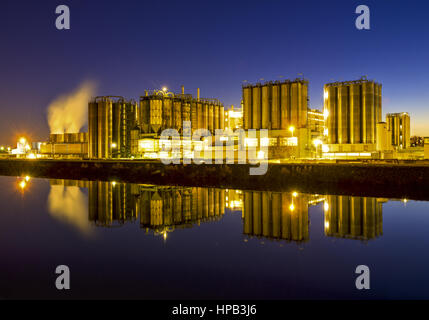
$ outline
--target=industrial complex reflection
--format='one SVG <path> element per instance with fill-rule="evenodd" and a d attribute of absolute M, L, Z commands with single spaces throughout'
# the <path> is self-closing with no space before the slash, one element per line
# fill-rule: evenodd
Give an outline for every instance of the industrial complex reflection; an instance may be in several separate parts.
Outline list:
<path fill-rule="evenodd" d="M 243 226 L 243 234 L 248 238 L 260 238 L 271 240 L 302 242 L 309 240 L 310 234 L 310 224 L 309 211 L 312 206 L 318 206 L 324 214 L 324 236 L 353 239 L 366 241 L 382 236 L 382 209 L 386 199 L 348 196 L 314 195 L 292 192 L 250 191 L 212 188 L 144 185 L 115 182 L 89 181 L 50 180 L 51 188 L 48 201 L 48 208 L 52 216 L 73 224 L 81 231 L 88 232 L 88 226 L 115 227 L 134 222 L 147 232 L 167 238 L 168 233 L 178 229 L 189 228 L 213 221 L 221 220 L 226 213 L 241 214 Z M 73 212 L 67 209 L 73 207 Z"/>

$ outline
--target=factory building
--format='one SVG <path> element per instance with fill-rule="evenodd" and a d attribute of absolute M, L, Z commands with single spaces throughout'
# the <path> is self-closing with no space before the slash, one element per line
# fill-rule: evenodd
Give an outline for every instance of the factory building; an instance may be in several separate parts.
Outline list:
<path fill-rule="evenodd" d="M 97 97 L 90 101 L 88 106 L 89 158 L 107 159 L 110 158 L 126 158 L 131 156 L 131 132 L 135 127 L 137 123 L 137 104 L 133 101 L 126 101 L 123 97 L 109 96 Z"/>
<path fill-rule="evenodd" d="M 303 79 L 295 79 L 294 81 L 288 80 L 245 85 L 242 87 L 243 109 L 243 125 L 245 130 L 254 129 L 269 129 L 269 159 L 297 157 L 305 157 L 309 146 L 309 140 L 310 136 L 307 124 L 308 100 L 308 81 Z"/>
<path fill-rule="evenodd" d="M 382 121 L 382 85 L 363 77 L 359 80 L 342 82 L 329 83 L 324 86 L 324 113 L 326 118 L 327 140 L 330 155 L 334 157 L 348 156 L 348 153 L 363 157 L 371 157 L 371 152 L 376 151 L 376 124 Z"/>
<path fill-rule="evenodd" d="M 309 109 L 307 113 L 308 115 L 308 126 L 310 133 L 311 141 L 313 141 L 316 139 L 323 139 L 325 132 L 325 119 L 324 114 L 320 110 L 314 109 Z"/>
<path fill-rule="evenodd" d="M 243 129 L 243 109 L 241 108 L 236 108 L 232 105 L 230 109 L 226 111 L 225 112 L 225 127 L 230 129 L 232 130 L 239 129 Z"/>
<path fill-rule="evenodd" d="M 262 237 L 268 239 L 277 240 L 298 241 L 296 242 L 307 241 L 309 237 L 308 195 L 302 194 L 283 192 L 244 191 L 243 228 L 244 235 Z"/>
<path fill-rule="evenodd" d="M 86 158 L 88 153 L 88 133 L 81 132 L 79 133 L 72 133 L 54 134 L 50 134 L 49 141 L 38 144 L 39 153 L 43 156 L 54 158 Z"/>
<path fill-rule="evenodd" d="M 369 240 L 381 236 L 383 233 L 382 210 L 382 203 L 386 201 L 382 199 L 362 197 L 340 196 L 328 195 L 324 204 L 324 225 L 325 235 L 328 236 L 364 240 Z"/>
<path fill-rule="evenodd" d="M 410 146 L 410 118 L 409 113 L 403 112 L 401 113 L 390 113 L 386 115 L 387 130 L 390 132 L 389 142 L 398 150 L 408 149 Z"/>

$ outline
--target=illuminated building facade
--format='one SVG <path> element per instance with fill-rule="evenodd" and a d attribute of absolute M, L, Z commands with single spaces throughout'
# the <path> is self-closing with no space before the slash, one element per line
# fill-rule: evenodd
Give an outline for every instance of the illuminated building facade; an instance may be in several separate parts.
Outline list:
<path fill-rule="evenodd" d="M 97 97 L 92 101 L 89 102 L 88 109 L 88 140 L 89 144 L 88 149 L 88 155 L 90 159 L 127 158 L 131 156 L 131 146 L 132 130 L 136 127 L 137 106 L 134 101 L 126 101 L 123 97 L 109 96 Z"/>
<path fill-rule="evenodd" d="M 337 82 L 324 85 L 324 113 L 326 118 L 327 138 L 328 156 L 337 157 L 335 158 L 352 156 L 357 157 L 371 157 L 371 152 L 376 151 L 376 124 L 382 121 L 382 85 L 363 78 L 355 81 Z"/>
<path fill-rule="evenodd" d="M 242 88 L 243 110 L 243 126 L 245 130 L 254 129 L 269 129 L 269 159 L 287 158 L 296 157 L 306 157 L 309 146 L 309 140 L 310 136 L 307 124 L 308 100 L 308 81 L 303 79 L 297 79 L 293 81 L 287 80 L 245 85 Z"/>
<path fill-rule="evenodd" d="M 395 147 L 397 150 L 408 149 L 410 146 L 410 117 L 408 113 L 404 112 L 400 113 L 390 113 L 386 115 L 386 121 L 388 130 L 390 133 L 390 141 L 391 145 Z"/>
<path fill-rule="evenodd" d="M 239 129 L 243 129 L 243 109 L 241 108 L 236 108 L 232 105 L 230 109 L 225 111 L 225 126 L 226 128 L 230 128 L 232 130 Z"/>

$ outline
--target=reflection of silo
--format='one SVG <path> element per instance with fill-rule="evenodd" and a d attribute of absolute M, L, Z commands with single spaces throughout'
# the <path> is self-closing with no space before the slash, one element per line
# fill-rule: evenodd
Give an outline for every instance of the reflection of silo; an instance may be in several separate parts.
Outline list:
<path fill-rule="evenodd" d="M 262 236 L 266 238 L 280 239 L 298 241 L 303 241 L 308 240 L 309 235 L 308 210 L 308 200 L 306 195 L 294 195 L 290 193 L 282 193 L 260 192 L 244 191 L 243 226 L 243 230 L 244 234 L 255 236 Z"/>
<path fill-rule="evenodd" d="M 370 198 L 343 196 L 327 196 L 327 200 L 325 203 L 325 232 L 326 236 L 343 237 L 364 240 L 372 239 L 381 235 L 382 235 L 382 204 L 377 198 Z"/>

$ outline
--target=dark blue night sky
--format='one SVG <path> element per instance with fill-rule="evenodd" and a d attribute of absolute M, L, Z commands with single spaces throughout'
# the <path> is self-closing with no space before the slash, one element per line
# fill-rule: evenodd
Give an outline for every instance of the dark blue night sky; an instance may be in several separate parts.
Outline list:
<path fill-rule="evenodd" d="M 240 104 L 242 81 L 256 82 L 261 78 L 268 80 L 297 77 L 300 72 L 310 81 L 310 107 L 322 108 L 323 84 L 331 81 L 356 79 L 364 75 L 383 84 L 383 113 L 405 111 L 411 114 L 412 133 L 429 136 L 429 1 L 364 0 L 312 1 L 166 1 L 107 1 L 83 0 L 4 1 L 0 5 L 0 109 L 0 143 L 12 143 L 18 134 L 26 133 L 36 140 L 46 140 L 49 131 L 46 121 L 46 107 L 57 96 L 74 90 L 82 81 L 90 79 L 97 82 L 99 95 L 114 94 L 136 99 L 146 90 L 165 86 L 174 91 L 180 91 L 180 85 L 184 85 L 187 93 L 196 93 L 196 88 L 201 88 L 201 97 L 217 97 L 227 106 Z M 371 30 L 362 31 L 355 29 L 355 8 L 362 3 L 371 8 Z M 55 28 L 55 7 L 61 4 L 69 5 L 71 13 L 71 30 L 60 31 Z"/>

